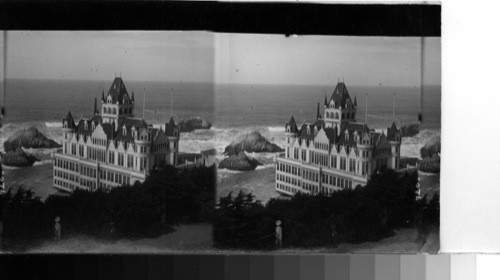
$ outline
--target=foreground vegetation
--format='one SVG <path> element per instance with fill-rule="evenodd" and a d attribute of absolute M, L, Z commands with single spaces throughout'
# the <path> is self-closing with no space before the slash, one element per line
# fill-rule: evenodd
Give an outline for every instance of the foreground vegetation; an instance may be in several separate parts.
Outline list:
<path fill-rule="evenodd" d="M 426 198 L 416 201 L 416 194 L 417 174 L 406 174 L 402 177 L 391 170 L 384 170 L 378 174 L 374 174 L 366 187 L 350 190 L 342 190 L 329 195 L 312 195 L 298 194 L 290 199 L 274 198 L 264 205 L 250 194 L 245 194 L 241 192 L 236 196 L 228 195 L 220 199 L 216 207 L 214 218 L 214 245 L 219 248 L 246 249 L 272 249 L 275 245 L 275 223 L 278 219 L 282 222 L 283 242 L 283 247 L 307 247 L 334 246 L 340 243 L 358 243 L 379 240 L 393 235 L 395 229 L 414 227 L 418 228 L 421 241 L 425 240 L 426 236 L 431 231 L 439 228 L 439 196 L 437 195 L 430 200 Z"/>
<path fill-rule="evenodd" d="M 62 238 L 82 234 L 104 239 L 133 238 L 154 237 L 173 231 L 173 225 L 193 223 L 206 223 L 211 221 L 213 212 L 216 180 L 215 168 L 198 167 L 180 171 L 171 166 L 166 166 L 152 173 L 144 183 L 137 183 L 133 186 L 124 186 L 107 191 L 102 190 L 91 192 L 78 190 L 68 195 L 51 195 L 44 201 L 34 196 L 32 191 L 20 188 L 15 192 L 10 191 L 0 196 L 0 219 L 3 223 L 3 235 L 5 246 L 11 250 L 23 250 L 30 246 L 54 238 L 54 217 L 59 216 L 61 220 L 62 232 Z"/>

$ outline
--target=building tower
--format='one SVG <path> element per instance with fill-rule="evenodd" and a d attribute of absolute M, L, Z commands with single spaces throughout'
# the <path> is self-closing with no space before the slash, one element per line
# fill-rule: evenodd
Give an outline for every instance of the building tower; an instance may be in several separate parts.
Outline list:
<path fill-rule="evenodd" d="M 70 144 L 72 136 L 76 129 L 76 124 L 75 126 L 74 120 L 70 111 L 68 111 L 67 117 L 63 119 L 63 125 L 62 129 L 63 133 L 63 153 L 65 154 L 70 152 Z"/>
<path fill-rule="evenodd" d="M 290 120 L 285 126 L 285 135 L 287 143 L 286 144 L 286 158 L 294 157 L 290 154 L 291 152 L 289 151 L 293 151 L 291 148 L 299 135 L 299 132 L 295 121 L 293 115 Z"/>
<path fill-rule="evenodd" d="M 391 156 L 388 163 L 388 166 L 393 169 L 398 169 L 399 167 L 400 162 L 399 161 L 400 157 L 401 137 L 401 131 L 397 128 L 395 123 L 393 122 L 390 128 L 387 129 L 387 140 L 388 140 L 391 147 Z"/>
<path fill-rule="evenodd" d="M 341 124 L 345 122 L 356 122 L 356 116 L 357 102 L 351 100 L 351 98 L 344 83 L 340 81 L 336 86 L 328 102 L 325 97 L 324 111 L 324 115 L 325 127 L 336 127 L 340 130 Z"/>
<path fill-rule="evenodd" d="M 104 96 L 104 91 L 101 98 L 102 106 L 101 110 L 102 114 L 102 119 L 104 123 L 114 123 L 115 132 L 118 128 L 118 125 L 121 119 L 134 116 L 133 112 L 134 110 L 134 103 L 133 92 L 131 99 L 128 93 L 121 77 L 116 77 L 113 82 L 106 96 Z"/>
<path fill-rule="evenodd" d="M 174 121 L 173 117 L 171 117 L 169 122 L 165 124 L 165 134 L 167 137 L 169 144 L 170 151 L 167 155 L 166 162 L 170 162 L 170 164 L 175 165 L 177 165 L 179 149 L 178 144 L 179 144 L 180 132 L 179 126 Z"/>

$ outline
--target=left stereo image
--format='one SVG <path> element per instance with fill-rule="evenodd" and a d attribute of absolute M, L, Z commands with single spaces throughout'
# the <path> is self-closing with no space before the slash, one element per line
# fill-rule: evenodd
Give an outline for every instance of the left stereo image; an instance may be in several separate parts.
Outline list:
<path fill-rule="evenodd" d="M 193 252 L 210 250 L 213 246 L 211 219 L 214 210 L 216 181 L 215 151 L 211 142 L 214 105 L 214 35 L 207 32 L 41 32 L 7 31 L 2 35 L 2 86 L 1 153 L 2 183 L 0 191 L 0 251 L 19 253 L 148 253 Z"/>

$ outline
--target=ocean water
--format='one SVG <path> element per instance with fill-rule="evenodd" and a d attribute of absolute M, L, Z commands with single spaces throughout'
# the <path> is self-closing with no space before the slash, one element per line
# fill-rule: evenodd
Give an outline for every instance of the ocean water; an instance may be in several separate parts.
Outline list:
<path fill-rule="evenodd" d="M 335 84 L 322 86 L 251 85 L 216 85 L 215 92 L 215 127 L 217 131 L 214 143 L 217 150 L 222 153 L 226 145 L 243 133 L 247 133 L 256 130 L 271 141 L 283 147 L 285 143 L 284 130 L 285 123 L 293 116 L 299 125 L 306 121 L 314 121 L 316 113 L 317 103 L 320 102 L 320 109 L 322 113 L 325 95 L 329 98 L 334 90 Z M 398 126 L 417 122 L 419 113 L 422 113 L 421 133 L 413 137 L 404 138 L 401 151 L 404 156 L 420 157 L 419 149 L 429 140 L 440 135 L 441 119 L 441 86 L 425 86 L 422 100 L 419 88 L 389 87 L 363 87 L 346 85 L 351 98 L 357 97 L 358 110 L 357 115 L 358 121 L 365 121 L 365 104 L 367 99 L 367 123 L 369 127 L 378 130 L 384 130 L 392 124 L 393 114 L 394 93 L 396 93 L 396 104 L 395 121 Z"/>
<path fill-rule="evenodd" d="M 35 126 L 49 138 L 60 141 L 62 134 L 61 130 L 62 120 L 70 110 L 76 122 L 81 117 L 89 117 L 93 114 L 94 98 L 97 97 L 99 111 L 102 90 L 106 94 L 112 82 L 92 81 L 25 80 L 24 80 L 10 80 L 7 85 L 6 114 L 4 121 L 4 127 L 0 129 L 0 144 L 3 151 L 3 142 L 18 129 Z M 164 124 L 169 121 L 171 113 L 171 95 L 173 89 L 173 115 L 176 120 L 185 119 L 195 116 L 199 116 L 210 122 L 214 123 L 214 85 L 209 83 L 175 83 L 127 81 L 124 77 L 124 83 L 130 95 L 134 90 L 135 104 L 134 112 L 136 117 L 141 117 L 143 112 L 143 98 L 145 92 L 145 105 L 144 116 L 147 122 L 157 126 Z M 196 151 L 213 147 L 208 141 L 212 136 L 212 130 L 204 133 L 188 133 L 184 135 L 179 147 L 181 151 Z"/>
<path fill-rule="evenodd" d="M 134 90 L 136 103 L 135 108 L 135 116 L 142 116 L 143 93 L 146 92 L 145 113 L 145 120 L 156 126 L 164 124 L 170 118 L 171 96 L 172 88 L 174 92 L 173 105 L 173 114 L 176 119 L 186 119 L 193 116 L 200 116 L 213 124 L 212 129 L 181 134 L 180 152 L 195 152 L 213 147 L 221 154 L 226 146 L 239 135 L 257 130 L 272 142 L 284 147 L 284 125 L 293 114 L 298 124 L 315 119 L 317 101 L 323 106 L 325 94 L 329 97 L 334 90 L 335 84 L 324 86 L 248 85 L 215 85 L 207 83 L 130 82 L 124 78 L 125 85 L 130 94 Z M 61 136 L 61 121 L 70 109 L 76 121 L 82 116 L 90 116 L 93 112 L 94 100 L 97 96 L 99 108 L 102 89 L 106 93 L 112 82 L 92 81 L 18 80 L 10 80 L 7 86 L 6 115 L 4 127 L 0 129 L 0 145 L 18 129 L 34 125 L 48 137 L 60 141 Z M 357 96 L 358 110 L 358 120 L 363 121 L 365 117 L 365 97 L 368 92 L 368 109 L 367 122 L 372 129 L 385 129 L 392 123 L 393 97 L 396 92 L 396 121 L 398 125 L 410 124 L 417 121 L 419 112 L 422 112 L 423 120 L 420 134 L 403 140 L 402 154 L 408 156 L 419 156 L 419 150 L 427 141 L 440 134 L 441 104 L 441 88 L 437 86 L 429 86 L 424 88 L 423 108 L 420 108 L 421 101 L 419 88 L 360 87 L 347 85 L 351 97 Z"/>

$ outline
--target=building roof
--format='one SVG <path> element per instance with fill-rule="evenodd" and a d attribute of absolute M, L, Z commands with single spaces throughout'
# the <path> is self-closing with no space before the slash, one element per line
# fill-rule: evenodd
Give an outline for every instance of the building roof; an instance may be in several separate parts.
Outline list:
<path fill-rule="evenodd" d="M 335 108 L 345 108 L 346 104 L 352 104 L 351 98 L 345 85 L 343 82 L 339 82 L 336 86 L 330 98 L 329 103 L 333 100 L 335 104 Z"/>
<path fill-rule="evenodd" d="M 213 149 L 203 150 L 202 149 L 201 153 L 203 156 L 207 156 L 216 155 L 217 151 L 215 148 L 211 148 Z"/>
<path fill-rule="evenodd" d="M 396 136 L 399 131 L 399 130 L 394 122 L 393 122 L 391 126 L 387 130 L 387 140 L 390 141 L 394 141 L 396 138 Z"/>
<path fill-rule="evenodd" d="M 129 96 L 123 81 L 121 77 L 116 77 L 113 82 L 108 92 L 107 96 L 111 96 L 112 98 L 112 102 L 114 103 L 118 102 L 121 104 L 124 102 L 125 98 L 129 98 Z"/>
<path fill-rule="evenodd" d="M 335 144 L 337 142 L 336 135 L 336 128 L 328 127 L 327 128 L 323 128 L 328 139 L 331 144 Z"/>
<path fill-rule="evenodd" d="M 310 140 L 314 140 L 315 135 L 314 130 L 315 126 L 314 124 L 310 124 L 304 123 L 301 128 L 300 130 L 299 137 L 303 139 Z"/>
<path fill-rule="evenodd" d="M 288 123 L 289 128 L 290 126 L 290 132 L 293 133 L 298 133 L 299 131 L 296 124 L 293 115 Z"/>
<path fill-rule="evenodd" d="M 72 128 L 72 129 L 76 128 L 76 126 L 74 120 L 70 111 L 68 111 L 68 113 L 65 119 L 66 120 L 68 124 L 67 125 L 68 128 Z"/>
<path fill-rule="evenodd" d="M 174 117 L 171 117 L 167 125 L 166 123 L 165 127 L 165 132 L 167 136 L 174 136 L 174 128 L 177 126 L 173 118 Z"/>

